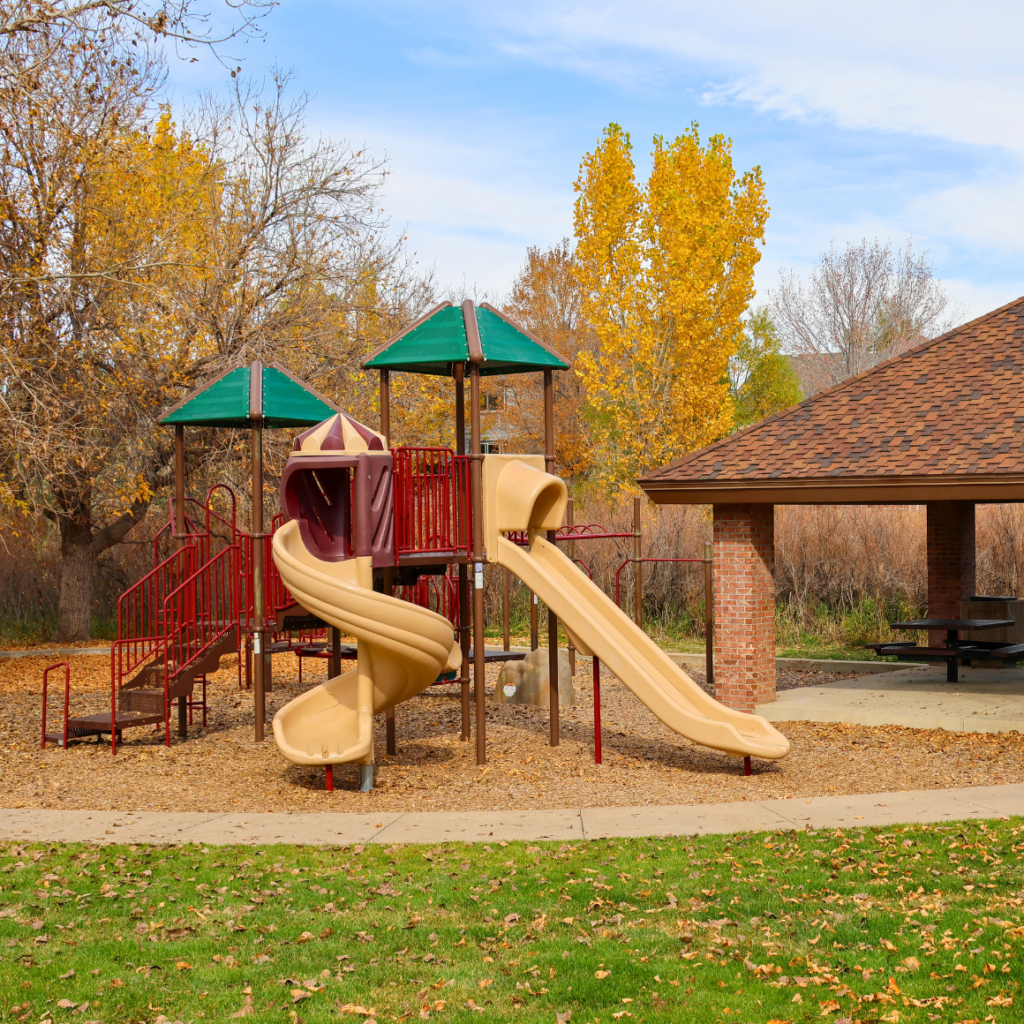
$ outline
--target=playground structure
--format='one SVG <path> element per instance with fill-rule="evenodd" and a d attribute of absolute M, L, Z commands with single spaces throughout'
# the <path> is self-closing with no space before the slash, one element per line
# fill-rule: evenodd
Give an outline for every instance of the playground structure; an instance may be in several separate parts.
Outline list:
<path fill-rule="evenodd" d="M 274 536 L 273 555 L 285 584 L 302 605 L 336 627 L 358 637 L 357 668 L 293 699 L 274 716 L 274 736 L 283 754 L 297 763 L 324 765 L 331 788 L 334 764 L 359 763 L 362 790 L 373 787 L 373 717 L 430 686 L 439 673 L 460 667 L 462 658 L 451 622 L 439 614 L 374 590 L 373 570 L 393 563 L 392 473 L 395 459 L 387 449 L 324 451 L 317 442 L 324 428 L 298 440 L 282 479 L 282 498 L 289 520 Z M 789 742 L 763 719 L 730 709 L 707 695 L 545 535 L 560 527 L 568 498 L 564 482 L 545 471 L 543 457 L 527 455 L 485 455 L 482 461 L 482 492 L 473 505 L 481 510 L 485 559 L 509 569 L 559 617 L 574 646 L 583 654 L 598 658 L 668 727 L 694 741 L 740 757 L 780 758 L 788 752 Z M 482 589 L 482 570 L 475 566 L 475 588 Z M 553 699 L 557 708 L 557 675 Z"/>
<path fill-rule="evenodd" d="M 372 785 L 372 715 L 386 712 L 388 753 L 395 752 L 394 707 L 431 683 L 459 672 L 463 739 L 471 738 L 469 665 L 473 665 L 477 762 L 486 763 L 485 662 L 509 659 L 509 653 L 484 651 L 483 566 L 488 560 L 514 573 L 548 606 L 551 744 L 559 744 L 557 673 L 559 617 L 574 648 L 594 658 L 596 689 L 600 659 L 668 725 L 683 735 L 742 757 L 782 757 L 789 745 L 772 727 L 723 707 L 700 691 L 573 563 L 554 544 L 615 536 L 589 527 L 563 526 L 566 487 L 554 474 L 553 370 L 568 368 L 559 355 L 492 308 L 468 302 L 436 307 L 365 361 L 380 372 L 380 433 L 360 424 L 279 366 L 234 367 L 187 397 L 160 421 L 175 428 L 175 491 L 169 522 L 154 539 L 154 569 L 122 596 L 111 658 L 111 712 L 68 718 L 57 740 L 110 733 L 113 753 L 126 728 L 161 724 L 169 745 L 173 702 L 178 701 L 178 734 L 185 737 L 192 712 L 206 709 L 206 678 L 226 655 L 238 654 L 239 685 L 251 649 L 256 741 L 264 739 L 266 693 L 272 686 L 270 654 L 277 648 L 331 658 L 329 680 L 288 704 L 275 718 L 274 735 L 286 756 L 306 764 L 360 763 L 362 785 Z M 544 374 L 545 456 L 482 455 L 480 376 L 538 371 Z M 239 531 L 233 491 L 215 484 L 203 503 L 185 496 L 184 426 L 248 427 L 251 436 L 253 491 L 251 529 Z M 451 375 L 455 384 L 456 448 L 390 447 L 389 374 L 400 371 Z M 264 531 L 262 433 L 266 427 L 303 426 L 281 480 L 282 508 Z M 530 507 L 508 482 L 498 486 L 497 465 L 529 482 L 544 478 Z M 340 673 L 342 632 L 357 638 L 352 673 Z M 633 532 L 637 611 L 639 617 L 641 551 L 637 516 Z M 470 378 L 470 429 L 466 431 L 466 372 Z M 313 639 L 331 625 L 330 644 Z"/>
<path fill-rule="evenodd" d="M 329 421 L 298 438 L 282 479 L 282 503 L 290 520 L 273 538 L 274 558 L 287 589 L 322 619 L 359 639 L 357 669 L 291 701 L 275 716 L 274 735 L 283 754 L 301 763 L 324 765 L 331 784 L 334 763 L 360 763 L 362 788 L 372 787 L 372 717 L 382 710 L 388 714 L 387 746 L 394 752 L 394 706 L 462 663 L 463 738 L 469 738 L 469 662 L 473 663 L 478 764 L 486 762 L 483 596 L 485 561 L 512 571 L 548 607 L 551 744 L 558 744 L 557 635 L 560 618 L 574 648 L 604 662 L 668 727 L 694 740 L 740 757 L 783 757 L 789 742 L 763 720 L 734 711 L 709 697 L 556 547 L 568 500 L 564 483 L 551 473 L 554 460 L 552 370 L 567 367 L 555 353 L 490 307 L 437 306 L 363 364 L 381 371 L 381 432 L 360 428 L 343 435 Z M 480 374 L 521 372 L 542 368 L 545 386 L 545 456 L 483 455 L 480 427 Z M 389 376 L 395 370 L 452 375 L 456 386 L 456 434 L 459 450 L 389 448 Z M 458 566 L 458 617 L 415 615 L 394 604 L 394 583 L 409 584 L 426 575 L 448 579 L 448 566 Z M 440 617 L 459 635 L 459 654 L 432 635 Z M 471 454 L 465 454 L 464 376 L 470 370 Z M 470 644 L 468 565 L 473 564 L 472 648 Z"/>
<path fill-rule="evenodd" d="M 268 639 L 277 631 L 310 625 L 282 585 L 269 556 L 270 537 L 263 529 L 262 434 L 264 427 L 309 426 L 338 411 L 332 403 L 281 367 L 255 363 L 226 370 L 171 409 L 160 421 L 175 428 L 175 491 L 169 506 L 170 519 L 153 540 L 154 567 L 118 599 L 117 635 L 111 647 L 110 712 L 68 717 L 67 681 L 64 724 L 56 741 L 109 734 L 113 754 L 125 729 L 162 724 L 166 743 L 170 745 L 172 706 L 178 701 L 178 735 L 186 736 L 189 717 L 198 708 L 206 719 L 206 675 L 218 669 L 222 658 L 237 653 L 240 686 L 243 660 L 250 643 L 254 658 L 252 674 L 257 706 L 256 739 L 263 739 L 263 697 L 269 678 Z M 252 525 L 249 533 L 238 529 L 235 493 L 224 484 L 213 485 L 203 502 L 185 497 L 185 457 L 184 430 L 186 426 L 249 428 L 253 471 Z M 195 699 L 196 687 L 201 687 L 202 699 Z"/>

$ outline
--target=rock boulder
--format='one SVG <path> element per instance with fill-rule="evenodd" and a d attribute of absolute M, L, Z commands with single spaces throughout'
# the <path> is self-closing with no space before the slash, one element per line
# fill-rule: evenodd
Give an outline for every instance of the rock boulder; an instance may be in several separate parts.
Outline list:
<path fill-rule="evenodd" d="M 549 650 L 544 647 L 528 654 L 524 660 L 503 663 L 497 683 L 491 697 L 496 703 L 526 704 L 549 706 Z M 574 691 L 567 650 L 558 650 L 559 676 L 559 707 L 571 706 L 574 702 Z"/>

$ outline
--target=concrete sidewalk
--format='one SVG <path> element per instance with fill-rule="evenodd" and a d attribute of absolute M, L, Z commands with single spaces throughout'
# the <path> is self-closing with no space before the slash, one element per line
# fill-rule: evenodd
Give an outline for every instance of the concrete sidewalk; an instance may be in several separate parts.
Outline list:
<path fill-rule="evenodd" d="M 885 826 L 901 823 L 929 823 L 1024 814 L 1024 783 L 1003 786 L 676 806 L 592 808 L 538 811 L 384 813 L 228 814 L 80 811 L 6 809 L 0 817 L 0 839 L 27 841 L 115 843 L 289 844 L 410 843 L 569 840 L 621 837 L 695 835 L 802 828 Z"/>
<path fill-rule="evenodd" d="M 884 676 L 865 676 L 779 692 L 774 702 L 756 706 L 755 713 L 772 722 L 800 721 L 839 722 L 865 726 L 894 725 L 912 728 L 991 733 L 1018 731 L 1024 733 L 1024 669 L 960 668 L 960 683 L 946 683 L 944 666 L 927 666 L 900 669 Z"/>

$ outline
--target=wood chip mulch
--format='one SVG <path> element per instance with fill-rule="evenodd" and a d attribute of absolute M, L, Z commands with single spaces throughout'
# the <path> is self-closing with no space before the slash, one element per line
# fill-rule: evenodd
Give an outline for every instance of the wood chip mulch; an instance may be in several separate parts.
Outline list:
<path fill-rule="evenodd" d="M 488 711 L 488 766 L 475 766 L 475 743 L 459 741 L 460 705 L 457 685 L 435 686 L 397 709 L 398 756 L 385 757 L 383 715 L 378 718 L 376 790 L 360 795 L 354 766 L 336 767 L 334 794 L 324 793 L 324 771 L 291 764 L 278 753 L 269 728 L 269 717 L 300 691 L 294 655 L 275 655 L 273 694 L 268 695 L 268 740 L 254 744 L 252 692 L 238 689 L 235 659 L 211 677 L 208 729 L 193 726 L 188 739 L 163 746 L 163 735 L 148 728 L 128 731 L 116 759 L 107 745 L 88 740 L 40 751 L 41 674 L 51 659 L 29 657 L 0 661 L 0 806 L 199 812 L 477 810 L 689 804 L 1024 782 L 1024 734 L 965 734 L 936 730 L 786 722 L 781 729 L 792 740 L 792 753 L 780 762 L 754 761 L 754 776 L 745 779 L 740 760 L 691 743 L 665 728 L 627 689 L 607 674 L 602 679 L 604 765 L 593 764 L 591 663 L 581 660 L 576 669 L 577 704 L 562 709 L 561 746 L 548 746 L 548 716 L 545 708 L 490 704 Z M 72 656 L 72 715 L 109 709 L 109 662 L 100 656 Z M 821 684 L 837 677 L 827 673 L 780 673 L 779 687 Z M 325 661 L 305 664 L 303 690 L 325 679 Z M 52 691 L 51 731 L 58 729 L 63 685 Z M 489 668 L 489 688 L 493 688 L 498 667 Z M 703 672 L 691 671 L 703 685 Z"/>

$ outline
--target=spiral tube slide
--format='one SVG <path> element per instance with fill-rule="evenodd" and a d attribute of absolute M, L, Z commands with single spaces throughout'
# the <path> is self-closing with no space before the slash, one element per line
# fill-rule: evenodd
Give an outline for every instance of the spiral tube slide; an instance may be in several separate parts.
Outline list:
<path fill-rule="evenodd" d="M 540 469 L 532 457 L 486 456 L 484 462 L 484 517 L 487 558 L 507 568 L 553 610 L 580 646 L 592 653 L 668 727 L 693 742 L 733 755 L 777 759 L 789 753 L 790 742 L 764 719 L 729 708 L 708 695 L 552 543 L 543 538 L 542 531 L 561 526 L 567 496 L 564 482 Z M 503 533 L 530 531 L 527 550 L 510 541 Z"/>
<path fill-rule="evenodd" d="M 333 562 L 323 561 L 308 551 L 301 538 L 298 521 L 292 520 L 278 529 L 273 538 L 273 555 L 284 584 L 303 608 L 358 640 L 358 666 L 293 699 L 275 714 L 272 731 L 280 751 L 292 762 L 309 765 L 373 764 L 373 716 L 421 692 L 441 674 L 461 666 L 461 652 L 455 641 L 452 624 L 439 614 L 372 590 L 372 558 L 362 557 Z"/>

